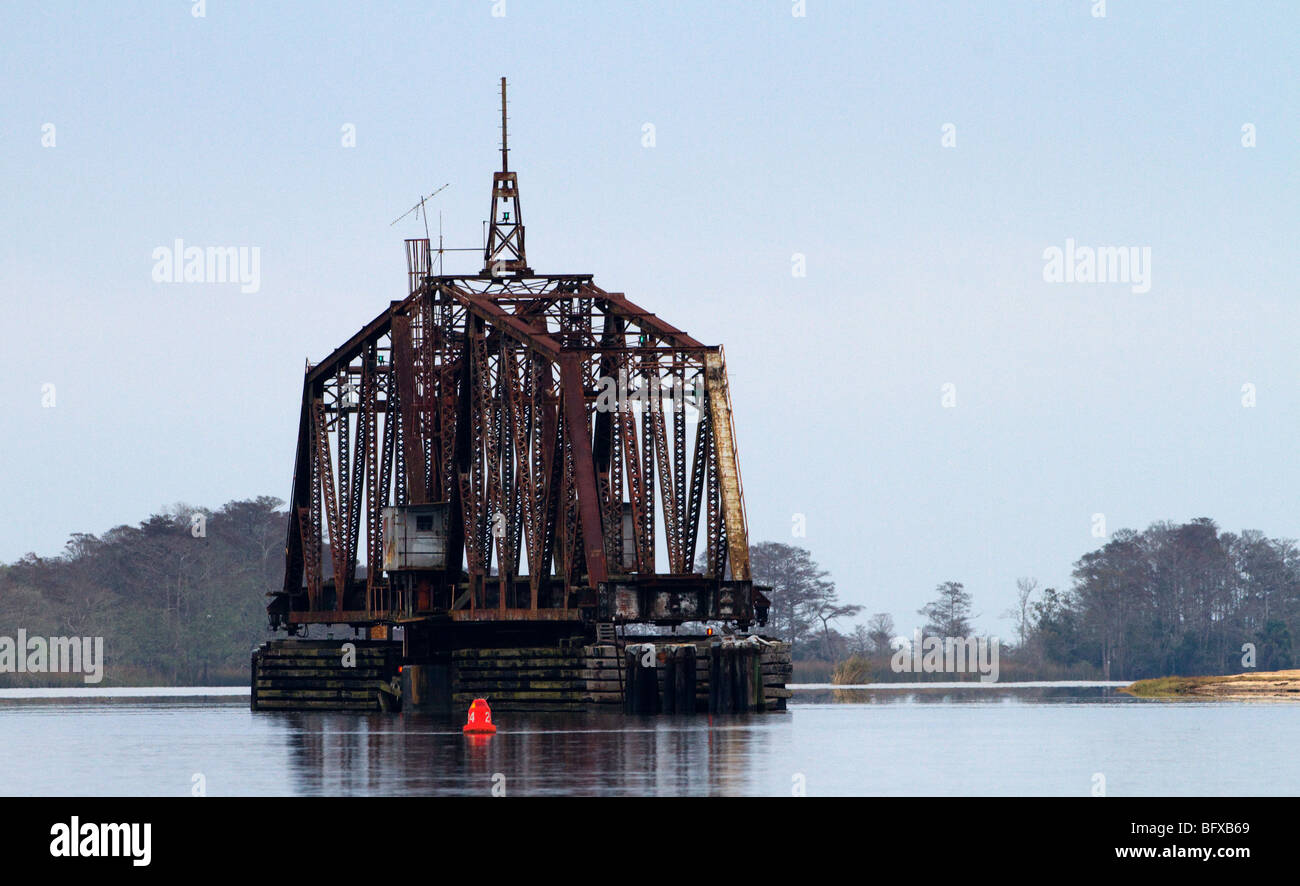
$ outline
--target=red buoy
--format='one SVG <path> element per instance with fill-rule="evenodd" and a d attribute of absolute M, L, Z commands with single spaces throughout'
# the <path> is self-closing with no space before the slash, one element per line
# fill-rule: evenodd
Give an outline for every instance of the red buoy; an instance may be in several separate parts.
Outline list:
<path fill-rule="evenodd" d="M 486 700 L 482 698 L 475 698 L 468 711 L 467 721 L 463 728 L 463 734 L 492 734 L 496 733 L 496 727 L 493 723 L 490 708 Z"/>

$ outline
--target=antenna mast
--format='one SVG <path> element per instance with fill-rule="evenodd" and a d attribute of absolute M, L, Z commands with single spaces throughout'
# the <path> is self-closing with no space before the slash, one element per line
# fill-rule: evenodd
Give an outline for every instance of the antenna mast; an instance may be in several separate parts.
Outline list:
<path fill-rule="evenodd" d="M 507 113 L 506 78 L 502 76 L 501 83 L 502 136 L 502 173 L 508 172 L 509 168 L 508 163 Z"/>
<path fill-rule="evenodd" d="M 450 186 L 449 182 L 428 195 L 421 198 L 414 206 L 401 216 L 394 220 L 389 226 L 393 226 L 412 213 L 417 213 L 417 219 L 420 212 L 424 210 L 424 204 L 438 194 Z M 427 210 L 425 213 L 426 234 L 427 239 Z"/>
<path fill-rule="evenodd" d="M 509 171 L 508 153 L 507 80 L 501 77 L 502 145 L 502 170 L 494 174 L 492 206 L 488 221 L 490 226 L 484 253 L 484 274 L 500 278 L 508 274 L 531 274 L 532 270 L 527 266 L 517 178 L 516 173 Z"/>

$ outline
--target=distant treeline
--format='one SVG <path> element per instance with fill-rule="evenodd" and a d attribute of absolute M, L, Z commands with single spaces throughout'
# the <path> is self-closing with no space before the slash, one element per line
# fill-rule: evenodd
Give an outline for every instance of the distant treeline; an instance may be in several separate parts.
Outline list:
<path fill-rule="evenodd" d="M 1292 540 L 1267 538 L 1256 530 L 1228 534 L 1206 517 L 1186 523 L 1157 522 L 1144 531 L 1119 530 L 1103 545 L 1074 563 L 1074 581 L 1069 590 L 1039 589 L 1033 578 L 1018 579 L 1015 608 L 1001 614 L 1014 625 L 1010 637 L 1002 637 L 1001 679 L 1136 679 L 1171 676 L 1205 676 L 1291 668 L 1296 662 L 1291 640 L 1300 628 L 1300 552 Z M 830 629 L 824 639 L 805 634 L 793 657 L 812 660 L 801 669 L 804 677 L 833 671 L 842 683 L 945 678 L 892 673 L 894 619 L 882 611 L 847 635 Z M 927 620 L 922 633 L 939 637 L 970 637 L 971 597 L 958 581 L 937 586 L 935 599 L 918 612 Z"/>
<path fill-rule="evenodd" d="M 287 517 L 278 498 L 232 501 L 216 511 L 178 505 L 135 526 L 120 526 L 101 535 L 74 534 L 61 557 L 28 556 L 0 569 L 0 636 L 104 637 L 105 685 L 242 683 L 247 681 L 250 651 L 266 637 L 266 594 L 282 586 Z M 1143 532 L 1123 530 L 1076 562 L 1072 588 L 1039 590 L 1032 578 L 1018 581 L 1016 607 L 1002 615 L 1013 623 L 1012 637 L 1003 637 L 1000 680 L 1100 677 L 1128 680 L 1171 675 L 1210 675 L 1292 667 L 1292 638 L 1300 627 L 1300 552 L 1293 541 L 1267 538 L 1258 532 L 1223 533 L 1207 518 L 1180 525 L 1158 522 Z M 835 584 L 806 549 L 765 541 L 750 547 L 755 582 L 770 587 L 771 617 L 763 632 L 792 642 L 798 681 L 827 681 L 837 670 L 842 682 L 942 679 L 942 675 L 894 674 L 889 666 L 896 629 L 889 613 L 877 613 L 845 634 L 837 627 L 865 608 L 840 602 Z M 960 582 L 947 581 L 937 586 L 934 599 L 920 610 L 926 634 L 949 637 L 971 636 L 971 597 Z M 52 685 L 81 682 L 76 676 L 0 674 L 0 685 Z"/>
<path fill-rule="evenodd" d="M 1258 531 L 1220 532 L 1213 520 L 1202 518 L 1183 524 L 1157 523 L 1142 532 L 1121 529 L 1099 550 L 1085 554 L 1074 566 L 1074 585 L 1068 592 L 1046 589 L 1039 598 L 1022 607 L 1025 651 L 1038 661 L 1062 663 L 1089 662 L 1114 679 L 1135 679 L 1171 675 L 1210 675 L 1290 668 L 1293 663 L 1292 638 L 1300 627 L 1300 552 L 1293 541 L 1268 538 Z"/>
<path fill-rule="evenodd" d="M 102 686 L 238 684 L 248 680 L 250 651 L 266 637 L 265 594 L 283 584 L 286 515 L 279 499 L 264 497 L 229 503 L 217 511 L 178 505 L 135 526 L 120 526 L 101 535 L 74 534 L 61 557 L 44 558 L 30 555 L 8 566 L 0 566 L 0 635 L 13 637 L 20 628 L 30 637 L 103 636 L 105 664 Z M 83 681 L 77 675 L 0 674 L 0 685 L 76 685 Z"/>

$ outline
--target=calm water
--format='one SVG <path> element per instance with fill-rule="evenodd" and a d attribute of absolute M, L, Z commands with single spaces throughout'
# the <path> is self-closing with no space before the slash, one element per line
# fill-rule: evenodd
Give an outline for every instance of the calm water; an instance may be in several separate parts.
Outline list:
<path fill-rule="evenodd" d="M 1090 794 L 1095 772 L 1104 774 L 1108 795 L 1300 794 L 1300 705 L 1285 703 L 1176 703 L 1133 700 L 1101 689 L 1055 689 L 912 693 L 863 691 L 854 702 L 794 703 L 788 713 L 746 717 L 625 719 L 617 716 L 500 716 L 497 736 L 469 741 L 456 725 L 417 715 L 251 713 L 241 698 L 112 700 L 0 700 L 0 795 L 188 795 L 195 773 L 203 773 L 208 795 L 489 794 L 498 773 L 508 794 L 789 795 L 799 775 L 809 795 Z"/>

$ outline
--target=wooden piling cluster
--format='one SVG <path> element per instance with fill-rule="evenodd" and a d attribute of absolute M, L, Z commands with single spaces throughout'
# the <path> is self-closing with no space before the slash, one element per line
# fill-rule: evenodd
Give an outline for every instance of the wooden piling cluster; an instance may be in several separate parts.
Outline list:
<path fill-rule="evenodd" d="M 283 640 L 267 642 L 252 653 L 250 707 L 254 710 L 323 710 L 373 712 L 387 709 L 395 699 L 394 679 L 397 675 L 401 651 L 401 643 L 360 640 L 350 641 L 332 640 L 316 641 Z M 351 651 L 344 649 L 345 642 L 354 644 Z"/>
<path fill-rule="evenodd" d="M 585 710 L 588 702 L 585 684 L 586 663 L 583 648 L 525 647 L 515 648 L 455 650 L 452 654 L 452 706 L 464 712 L 476 697 L 488 699 L 494 712 L 568 712 Z"/>
<path fill-rule="evenodd" d="M 603 666 L 592 671 L 601 678 L 587 683 L 594 704 L 620 703 L 625 713 L 638 714 L 734 713 L 784 711 L 791 692 L 786 687 L 792 668 L 788 645 L 780 643 L 760 644 L 705 641 L 680 644 L 631 644 L 625 648 L 621 665 L 622 687 L 612 685 L 614 647 L 589 647 L 589 661 Z"/>
<path fill-rule="evenodd" d="M 672 642 L 534 647 L 464 649 L 447 652 L 439 663 L 409 665 L 401 680 L 397 678 L 401 644 L 378 641 L 271 641 L 253 653 L 252 706 L 255 710 L 327 710 L 374 711 L 394 707 L 398 694 L 410 694 L 411 709 L 462 715 L 475 698 L 487 698 L 495 712 L 608 712 L 681 714 L 785 711 L 792 666 L 788 644 L 674 638 Z M 355 668 L 342 665 L 342 644 L 355 643 Z"/>
<path fill-rule="evenodd" d="M 793 694 L 787 687 L 793 672 L 792 658 L 789 643 L 775 643 L 764 648 L 760 660 L 764 709 L 768 711 L 786 711 L 787 701 Z"/>
<path fill-rule="evenodd" d="M 624 655 L 624 677 L 626 684 L 623 709 L 628 714 L 654 713 L 677 714 L 693 714 L 698 710 L 697 687 L 697 647 L 692 644 L 655 645 L 651 644 L 636 644 L 626 648 Z"/>

